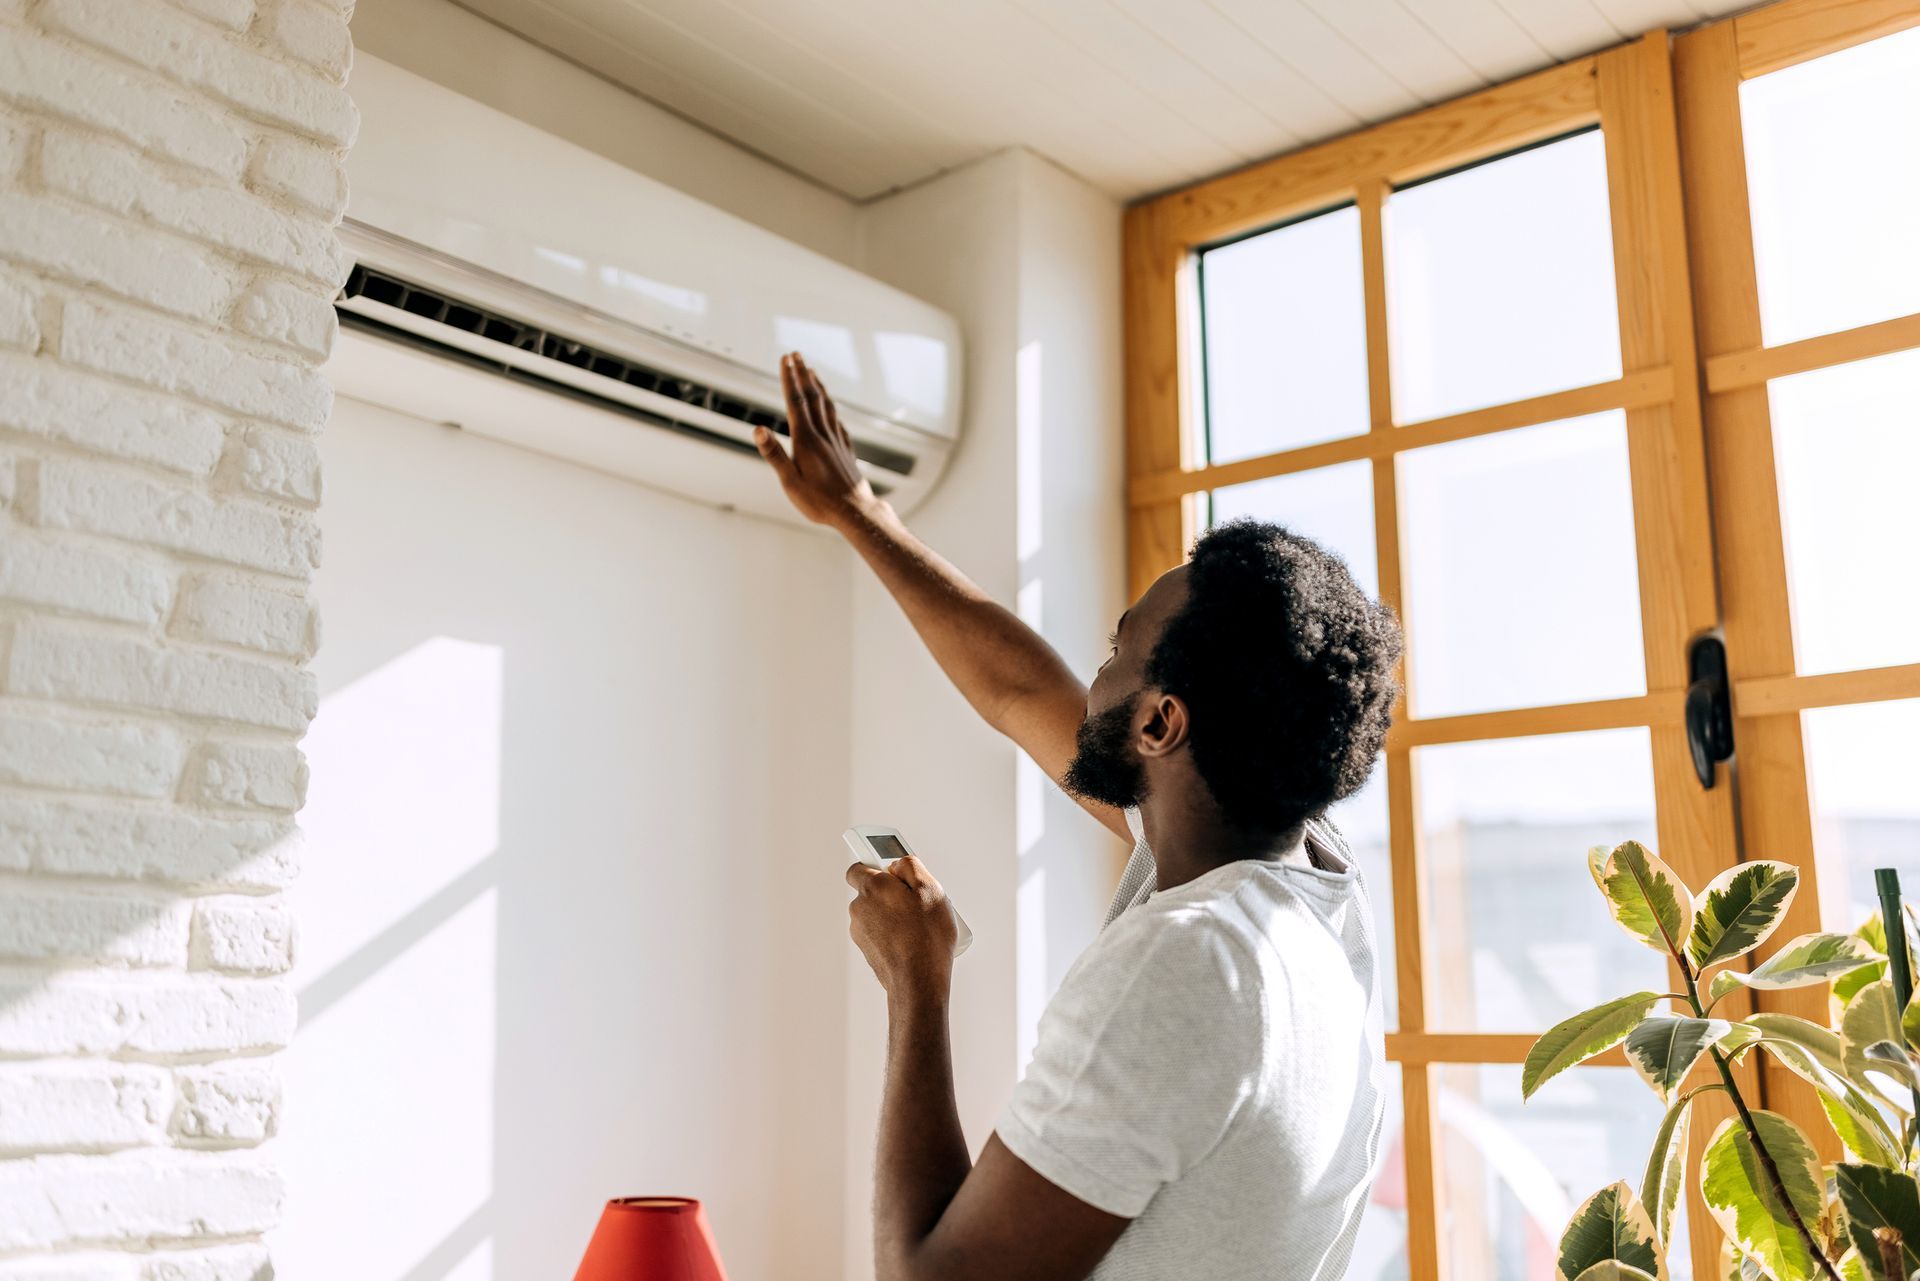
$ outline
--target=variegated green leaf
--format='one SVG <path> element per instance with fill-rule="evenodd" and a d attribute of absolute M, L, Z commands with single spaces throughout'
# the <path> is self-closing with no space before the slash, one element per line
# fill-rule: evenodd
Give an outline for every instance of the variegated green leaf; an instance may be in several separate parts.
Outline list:
<path fill-rule="evenodd" d="M 1867 1068 L 1894 1078 L 1905 1084 L 1911 1089 L 1920 1081 L 1920 1064 L 1910 1052 L 1893 1041 L 1885 1040 L 1868 1044 L 1863 1053 Z"/>
<path fill-rule="evenodd" d="M 1859 1159 L 1877 1164 L 1900 1165 L 1897 1138 L 1872 1100 L 1846 1073 L 1841 1038 L 1828 1029 L 1788 1014 L 1766 1013 L 1752 1016 L 1742 1024 L 1765 1036 L 1762 1044 L 1775 1060 L 1813 1086 L 1823 1110 L 1837 1136 Z"/>
<path fill-rule="evenodd" d="M 1594 882 L 1604 895 L 1606 891 L 1605 878 L 1605 863 L 1613 847 L 1606 845 L 1596 845 L 1589 848 L 1587 855 L 1588 870 Z"/>
<path fill-rule="evenodd" d="M 1852 934 L 1861 939 L 1877 954 L 1884 956 L 1887 952 L 1887 936 L 1884 922 L 1879 912 L 1871 914 Z"/>
<path fill-rule="evenodd" d="M 1654 1275 L 1644 1270 L 1619 1261 L 1610 1260 L 1597 1264 L 1581 1273 L 1574 1281 L 1657 1281 Z"/>
<path fill-rule="evenodd" d="M 1737 1056 L 1762 1037 L 1762 1033 L 1744 1022 L 1734 1022 L 1728 1031 L 1722 1035 L 1717 1043 L 1717 1047 L 1724 1053 Z"/>
<path fill-rule="evenodd" d="M 1651 948 L 1680 956 L 1692 926 L 1693 909 L 1691 894 L 1677 875 L 1641 843 L 1627 840 L 1614 848 L 1600 870 L 1600 886 L 1614 918 L 1628 934 Z"/>
<path fill-rule="evenodd" d="M 1849 1248 L 1835 1264 L 1842 1281 L 1870 1281 L 1865 1265 L 1858 1250 Z"/>
<path fill-rule="evenodd" d="M 1781 1058 L 1784 1051 L 1796 1046 L 1814 1062 L 1836 1075 L 1845 1072 L 1842 1040 L 1839 1035 L 1830 1029 L 1806 1019 L 1779 1013 L 1757 1013 L 1742 1021 L 1768 1040 L 1767 1049 Z"/>
<path fill-rule="evenodd" d="M 1707 1050 L 1733 1031 L 1734 1025 L 1725 1020 L 1653 1014 L 1640 1023 L 1626 1038 L 1624 1048 L 1629 1063 L 1665 1101 L 1670 1099 L 1673 1091 Z"/>
<path fill-rule="evenodd" d="M 1905 1051 L 1890 980 L 1884 979 L 1864 987 L 1848 1006 L 1843 1016 L 1840 1030 L 1845 1073 L 1858 1084 L 1870 1084 L 1866 1074 L 1871 1071 L 1893 1077 L 1910 1086 L 1914 1084 L 1915 1076 Z"/>
<path fill-rule="evenodd" d="M 1656 1134 L 1641 1190 L 1641 1198 L 1651 1217 L 1657 1238 L 1665 1249 L 1671 1245 L 1670 1237 L 1679 1196 L 1686 1174 L 1691 1097 L 1683 1096 L 1668 1109 Z"/>
<path fill-rule="evenodd" d="M 1781 920 L 1795 894 L 1799 878 L 1798 870 L 1783 862 L 1763 860 L 1736 865 L 1717 876 L 1694 901 L 1694 923 L 1688 941 L 1688 953 L 1697 971 L 1742 955 L 1765 940 Z"/>
<path fill-rule="evenodd" d="M 1884 960 L 1876 960 L 1856 969 L 1845 972 L 1835 977 L 1832 989 L 1833 999 L 1844 1009 L 1860 990 L 1886 976 L 1888 963 Z"/>
<path fill-rule="evenodd" d="M 1904 1038 L 1909 1046 L 1920 1046 L 1920 996 L 1911 999 L 1901 1018 L 1901 1026 Z"/>
<path fill-rule="evenodd" d="M 1803 1224 L 1812 1225 L 1821 1213 L 1822 1191 L 1819 1162 L 1812 1146 L 1793 1123 L 1775 1113 L 1757 1109 L 1751 1113 L 1758 1135 L 1779 1171 L 1788 1199 L 1783 1204 L 1762 1167 L 1747 1131 L 1735 1119 L 1723 1122 L 1708 1145 L 1703 1162 L 1702 1195 L 1718 1225 L 1778 1281 L 1812 1281 L 1816 1266 L 1805 1239 L 1792 1221 L 1795 1213 Z"/>
<path fill-rule="evenodd" d="M 1845 1210 L 1851 1242 L 1860 1253 L 1865 1272 L 1872 1281 L 1902 1281 L 1920 1265 L 1920 1190 L 1911 1174 L 1872 1165 L 1843 1163 L 1835 1167 L 1836 1191 Z M 1873 1233 L 1880 1228 L 1891 1228 L 1902 1234 L 1903 1265 L 1898 1276 L 1888 1277 Z"/>
<path fill-rule="evenodd" d="M 1722 1233 L 1721 1238 L 1720 1266 L 1718 1275 L 1726 1281 L 1769 1281 L 1762 1273 L 1758 1264 L 1744 1255 L 1730 1238 Z"/>
<path fill-rule="evenodd" d="M 1720 999 L 1734 990 L 1744 986 L 1744 974 L 1723 970 L 1716 973 L 1709 982 L 1707 993 L 1709 1008 L 1716 1004 Z"/>
<path fill-rule="evenodd" d="M 1526 1057 L 1522 1077 L 1523 1098 L 1529 1098 L 1543 1084 L 1557 1074 L 1621 1042 L 1646 1016 L 1661 998 L 1653 992 L 1638 992 L 1579 1013 L 1556 1025 L 1536 1041 Z"/>
<path fill-rule="evenodd" d="M 1874 959 L 1864 942 L 1852 936 L 1828 933 L 1814 933 L 1796 937 L 1739 981 L 1750 987 L 1767 990 L 1792 988 L 1823 981 L 1856 968 Z"/>
<path fill-rule="evenodd" d="M 1601 1262 L 1615 1261 L 1631 1265 L 1661 1281 L 1666 1281 L 1666 1269 L 1650 1217 L 1624 1180 L 1599 1190 L 1578 1208 L 1562 1232 L 1555 1281 L 1575 1281 Z"/>
<path fill-rule="evenodd" d="M 1858 1086 L 1842 1077 L 1821 1070 L 1824 1081 L 1816 1082 L 1816 1096 L 1830 1124 L 1846 1149 L 1862 1162 L 1889 1168 L 1899 1168 L 1902 1164 L 1899 1142 L 1879 1110 Z"/>

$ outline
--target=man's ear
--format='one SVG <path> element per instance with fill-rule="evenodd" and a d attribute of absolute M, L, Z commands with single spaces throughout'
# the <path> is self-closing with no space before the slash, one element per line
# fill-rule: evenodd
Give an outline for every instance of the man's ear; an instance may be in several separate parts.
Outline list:
<path fill-rule="evenodd" d="M 1190 731 L 1189 711 L 1182 699 L 1162 691 L 1149 691 L 1140 701 L 1139 722 L 1136 726 L 1136 739 L 1141 754 L 1150 757 L 1170 755 L 1185 745 Z"/>

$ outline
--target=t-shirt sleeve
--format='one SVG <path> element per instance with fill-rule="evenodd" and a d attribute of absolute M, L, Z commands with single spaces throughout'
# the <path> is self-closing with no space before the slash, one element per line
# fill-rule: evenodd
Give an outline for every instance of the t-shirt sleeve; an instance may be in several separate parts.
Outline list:
<path fill-rule="evenodd" d="M 1006 1147 L 1049 1181 L 1090 1205 L 1120 1217 L 1138 1217 L 1162 1186 L 1178 1179 L 1212 1152 L 1258 1086 L 1264 1037 L 1260 1002 L 1241 944 L 1204 918 L 1176 918 L 1114 925 L 1101 955 L 1071 974 L 1043 1015 L 1034 1057 L 995 1128 Z"/>

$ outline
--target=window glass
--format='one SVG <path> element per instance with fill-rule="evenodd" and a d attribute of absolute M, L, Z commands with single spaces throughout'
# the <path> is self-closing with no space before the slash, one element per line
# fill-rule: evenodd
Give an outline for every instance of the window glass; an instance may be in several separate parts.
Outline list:
<path fill-rule="evenodd" d="M 1920 351 L 1910 351 L 1775 380 L 1770 387 L 1778 486 L 1789 576 L 1797 669 L 1802 672 L 1826 672 L 1920 661 L 1920 590 L 1916 590 L 1916 565 L 1920 565 L 1920 506 L 1913 499 L 1914 478 L 1920 477 Z"/>
<path fill-rule="evenodd" d="M 1364 1209 L 1351 1260 L 1345 1274 L 1349 1281 L 1409 1281 L 1410 1267 L 1407 1252 L 1407 1217 L 1408 1197 L 1404 1124 L 1402 1070 L 1398 1064 L 1388 1063 L 1385 1075 L 1385 1114 L 1381 1133 L 1380 1168 Z"/>
<path fill-rule="evenodd" d="M 1391 193 L 1384 226 L 1394 416 L 1404 424 L 1619 378 L 1621 367 L 1604 146 L 1600 132 L 1591 131 Z"/>
<path fill-rule="evenodd" d="M 1432 1027 L 1445 1031 L 1541 1032 L 1572 1014 L 1633 990 L 1668 990 L 1664 957 L 1630 939 L 1613 921 L 1589 874 L 1585 855 L 1591 846 L 1635 839 L 1654 846 L 1654 795 L 1649 731 L 1642 728 L 1421 747 L 1414 751 L 1428 907 L 1426 982 Z"/>
<path fill-rule="evenodd" d="M 1203 253 L 1201 260 L 1208 446 L 1211 462 L 1232 461 L 1366 432 L 1370 426 L 1364 306 L 1358 213 L 1351 206 L 1289 224 Z"/>
<path fill-rule="evenodd" d="M 1379 762 L 1362 790 L 1334 806 L 1327 815 L 1350 846 L 1367 891 L 1376 930 L 1376 974 L 1380 989 L 1386 1029 L 1398 1028 L 1395 922 L 1392 893 L 1391 857 L 1388 835 L 1389 814 L 1386 791 L 1386 766 Z"/>
<path fill-rule="evenodd" d="M 1409 451 L 1397 458 L 1413 709 L 1424 717 L 1629 696 L 1645 692 L 1637 565 L 1624 413 L 1612 412 Z"/>
<path fill-rule="evenodd" d="M 1905 902 L 1920 903 L 1920 786 L 1915 777 L 1915 744 L 1920 742 L 1920 699 L 1809 710 L 1803 714 L 1804 745 L 1809 774 L 1823 926 L 1848 931 L 1879 909 L 1872 872 L 1879 867 L 1898 870 Z"/>
<path fill-rule="evenodd" d="M 1378 585 L 1371 463 L 1365 460 L 1278 476 L 1212 491 L 1212 521 L 1215 525 L 1244 515 L 1279 524 L 1312 539 L 1343 558 L 1355 580 L 1371 597 L 1378 597 Z"/>
<path fill-rule="evenodd" d="M 1629 1068 L 1578 1068 L 1555 1078 L 1529 1101 L 1521 1102 L 1519 1065 L 1451 1065 L 1440 1069 L 1437 1096 L 1441 1175 L 1442 1247 L 1451 1257 L 1451 1276 L 1479 1281 L 1532 1281 L 1556 1275 L 1557 1245 L 1568 1218 L 1588 1196 L 1622 1179 L 1637 1189 L 1642 1181 L 1647 1154 L 1665 1110 L 1656 1096 Z M 1667 1257 L 1670 1278 L 1679 1281 L 1693 1276 L 1683 1220 L 1677 1226 Z"/>
<path fill-rule="evenodd" d="M 1916 210 L 1920 210 L 1920 149 L 1911 142 L 1920 129 L 1920 29 L 1914 29 L 1754 78 L 1740 88 L 1756 266 L 1765 342 L 1775 345 L 1920 311 L 1920 237 L 1915 234 Z"/>

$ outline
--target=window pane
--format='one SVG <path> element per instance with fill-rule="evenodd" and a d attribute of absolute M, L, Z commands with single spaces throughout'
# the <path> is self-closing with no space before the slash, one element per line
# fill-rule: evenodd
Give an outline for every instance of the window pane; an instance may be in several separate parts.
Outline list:
<path fill-rule="evenodd" d="M 1754 78 L 1740 86 L 1754 244 L 1765 342 L 1778 344 L 1920 311 L 1920 238 L 1915 237 L 1915 210 L 1920 207 L 1920 149 L 1910 143 L 1920 128 L 1920 28 Z"/>
<path fill-rule="evenodd" d="M 1417 421 L 1618 378 L 1621 369 L 1604 146 L 1600 132 L 1592 131 L 1396 192 L 1388 201 L 1385 239 L 1394 412 L 1398 422 Z"/>
<path fill-rule="evenodd" d="M 1209 457 L 1212 462 L 1232 461 L 1368 431 L 1370 425 L 1358 213 L 1349 206 L 1205 252 L 1201 260 Z"/>
<path fill-rule="evenodd" d="M 1377 974 L 1386 1028 L 1398 1028 L 1396 960 L 1385 765 L 1380 763 L 1362 790 L 1331 808 L 1328 815 L 1351 847 L 1374 913 Z"/>
<path fill-rule="evenodd" d="M 1217 490 L 1212 493 L 1212 518 L 1215 525 L 1243 515 L 1275 522 L 1316 541 L 1344 559 L 1355 580 L 1370 597 L 1378 598 L 1378 587 L 1371 463 L 1360 461 L 1274 477 Z"/>
<path fill-rule="evenodd" d="M 1407 1228 L 1407 1188 L 1404 1132 L 1402 1071 L 1398 1064 L 1388 1063 L 1386 1073 L 1386 1106 L 1381 1138 L 1381 1166 L 1363 1214 L 1351 1260 L 1345 1275 L 1349 1281 L 1407 1281 L 1410 1271 L 1406 1248 Z"/>
<path fill-rule="evenodd" d="M 1637 695 L 1646 691 L 1624 413 L 1614 412 L 1409 451 L 1398 458 L 1412 705 L 1424 717 Z"/>
<path fill-rule="evenodd" d="M 1569 1216 L 1587 1197 L 1619 1179 L 1639 1187 L 1649 1147 L 1665 1111 L 1655 1094 L 1628 1068 L 1580 1068 L 1556 1078 L 1529 1102 L 1521 1104 L 1519 1065 L 1454 1066 L 1439 1069 L 1438 1110 L 1441 1149 L 1442 1241 L 1452 1260 L 1451 1276 L 1479 1281 L 1531 1281 L 1555 1275 L 1558 1240 Z M 1666 1261 L 1674 1281 L 1693 1276 L 1683 1225 L 1678 1225 Z"/>
<path fill-rule="evenodd" d="M 1873 882 L 1874 868 L 1891 867 L 1899 871 L 1904 901 L 1920 904 L 1920 788 L 1915 779 L 1915 744 L 1920 742 L 1920 699 L 1810 710 L 1802 718 L 1814 818 L 1823 926 L 1848 931 L 1879 909 Z"/>
<path fill-rule="evenodd" d="M 1920 428 L 1914 407 L 1920 404 L 1920 351 L 1912 351 L 1775 380 L 1770 391 L 1776 450 L 1776 468 L 1786 546 L 1798 671 L 1825 672 L 1920 661 L 1920 591 L 1913 568 L 1920 559 L 1920 506 L 1913 501 L 1913 479 L 1920 474 Z"/>
<path fill-rule="evenodd" d="M 1429 912 L 1426 988 L 1437 1030 L 1537 1032 L 1616 995 L 1642 989 L 1667 990 L 1664 958 L 1630 939 L 1612 920 L 1586 869 L 1587 849 L 1632 838 L 1653 845 L 1655 829 L 1650 735 L 1642 728 L 1423 747 L 1414 751 Z"/>

